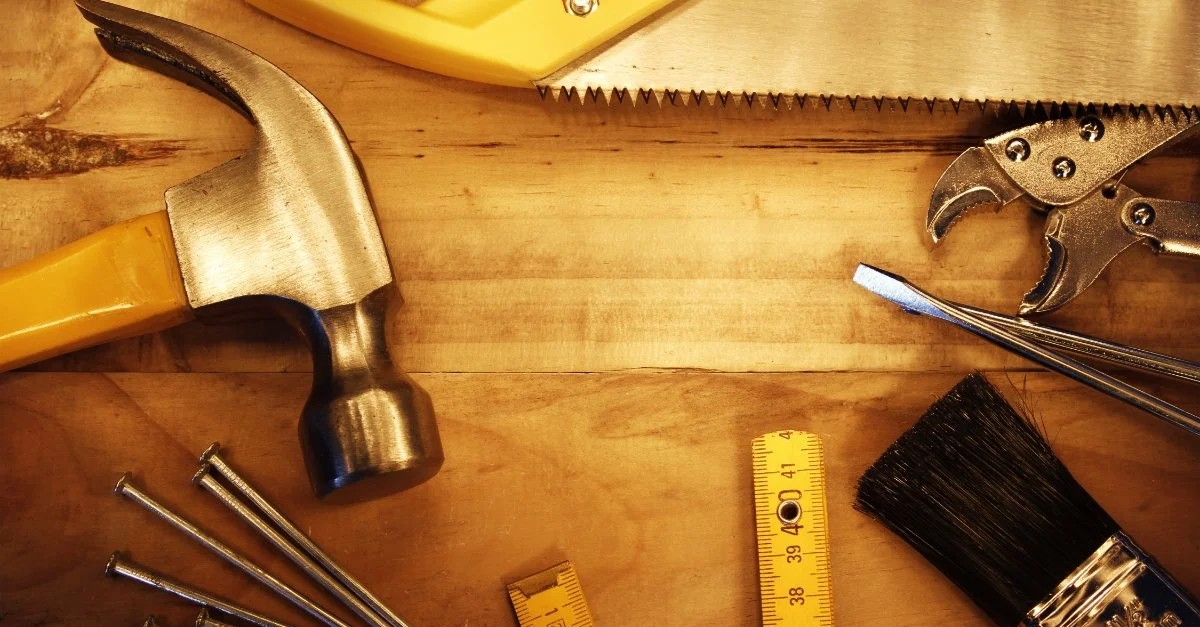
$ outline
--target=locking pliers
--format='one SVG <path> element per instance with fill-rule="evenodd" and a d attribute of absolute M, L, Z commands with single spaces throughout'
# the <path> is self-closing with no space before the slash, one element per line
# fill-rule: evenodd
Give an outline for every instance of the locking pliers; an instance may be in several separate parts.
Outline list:
<path fill-rule="evenodd" d="M 1005 205 L 1022 198 L 1046 215 L 1045 239 L 1048 259 L 1040 281 L 1026 294 L 1018 311 L 1021 316 L 1048 312 L 1062 306 L 1086 289 L 1115 257 L 1136 242 L 1146 242 L 1155 252 L 1200 257 L 1200 203 L 1149 198 L 1121 183 L 1124 173 L 1141 159 L 1161 151 L 1200 129 L 1200 109 L 1103 107 L 1073 111 L 1068 116 L 1035 123 L 990 138 L 981 146 L 966 149 L 945 171 L 934 188 L 925 226 L 936 244 L 968 209 L 987 204 Z"/>

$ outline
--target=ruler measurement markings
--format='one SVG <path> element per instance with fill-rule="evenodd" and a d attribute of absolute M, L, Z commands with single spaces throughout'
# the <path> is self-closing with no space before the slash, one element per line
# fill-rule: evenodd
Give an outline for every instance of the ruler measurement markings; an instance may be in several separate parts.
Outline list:
<path fill-rule="evenodd" d="M 785 431 L 764 435 L 752 443 L 752 460 L 761 601 L 763 624 L 797 627 L 832 625 L 831 597 L 829 588 L 828 553 L 824 509 L 824 473 L 819 441 L 815 435 L 796 431 Z"/>
<path fill-rule="evenodd" d="M 508 592 L 520 627 L 591 627 L 593 623 L 574 565 L 567 561 L 508 585 Z"/>

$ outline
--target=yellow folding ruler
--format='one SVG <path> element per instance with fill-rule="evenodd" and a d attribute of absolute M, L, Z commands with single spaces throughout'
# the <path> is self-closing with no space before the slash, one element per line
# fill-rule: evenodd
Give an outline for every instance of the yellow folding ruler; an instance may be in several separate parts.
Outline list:
<path fill-rule="evenodd" d="M 754 488 L 762 615 L 764 627 L 792 627 L 833 626 L 833 619 L 823 454 L 820 441 L 815 434 L 798 431 L 780 431 L 757 437 L 752 444 Z"/>
<path fill-rule="evenodd" d="M 593 623 L 574 565 L 567 561 L 508 585 L 507 589 L 519 623 L 521 627 L 592 627 Z"/>

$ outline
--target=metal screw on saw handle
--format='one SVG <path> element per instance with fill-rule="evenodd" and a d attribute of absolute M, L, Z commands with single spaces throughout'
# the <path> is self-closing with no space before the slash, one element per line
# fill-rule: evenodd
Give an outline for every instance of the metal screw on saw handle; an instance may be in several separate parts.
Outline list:
<path fill-rule="evenodd" d="M 133 563 L 122 559 L 119 552 L 113 552 L 105 568 L 105 574 L 109 576 L 121 576 L 135 580 L 200 605 L 217 609 L 225 613 L 239 618 L 251 624 L 261 627 L 287 627 L 287 625 L 231 603 Z"/>
<path fill-rule="evenodd" d="M 1030 146 L 1026 140 L 1019 138 L 1014 138 L 1008 142 L 1005 148 L 1005 154 L 1011 161 L 1018 162 L 1026 160 L 1030 154 Z"/>
<path fill-rule="evenodd" d="M 299 547 L 339 580 L 359 598 L 394 627 L 409 627 L 406 623 L 343 568 L 339 565 L 308 536 L 252 486 L 220 456 L 220 443 L 213 443 L 200 457 L 200 464 L 206 464 L 244 496 Z"/>
<path fill-rule="evenodd" d="M 307 574 L 332 593 L 365 621 L 374 627 L 389 627 L 389 624 L 385 622 L 360 600 L 304 553 L 291 544 L 286 538 L 225 488 L 210 472 L 211 468 L 210 464 L 202 464 L 192 480 L 193 484 L 205 489 L 240 518 L 252 527 Z"/>
<path fill-rule="evenodd" d="M 567 12 L 573 15 L 581 17 L 585 17 L 593 12 L 598 8 L 599 0 L 564 0 L 564 5 Z"/>
<path fill-rule="evenodd" d="M 131 483 L 132 473 L 126 472 L 120 479 L 114 489 L 115 494 L 127 497 L 139 504 L 179 530 L 293 603 L 330 627 L 351 627 L 349 625 L 316 604 L 260 567 L 151 498 Z"/>

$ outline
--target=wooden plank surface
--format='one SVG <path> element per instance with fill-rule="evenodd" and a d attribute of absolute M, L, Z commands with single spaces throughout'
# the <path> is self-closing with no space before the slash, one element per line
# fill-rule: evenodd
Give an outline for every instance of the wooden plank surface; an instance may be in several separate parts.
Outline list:
<path fill-rule="evenodd" d="M 307 581 L 205 493 L 189 485 L 199 452 L 216 439 L 227 444 L 227 457 L 365 583 L 417 625 L 512 625 L 504 584 L 570 557 L 576 565 L 598 625 L 756 625 L 758 621 L 749 446 L 753 436 L 784 428 L 811 430 L 823 438 L 827 453 L 835 607 L 838 625 L 984 625 L 984 619 L 945 579 L 881 526 L 850 509 L 854 479 L 959 375 L 642 373 L 576 374 L 443 374 L 418 377 L 437 402 L 448 463 L 433 481 L 400 495 L 352 506 L 321 506 L 307 493 L 293 425 L 308 383 L 304 374 L 111 374 L 18 373 L 0 379 L 7 430 L 0 442 L 6 502 L 0 525 L 4 623 L 18 624 L 133 624 L 153 610 L 181 626 L 191 611 L 159 594 L 99 576 L 110 550 L 129 550 L 133 558 L 277 616 L 299 620 L 303 617 L 140 508 L 109 493 L 121 471 L 134 470 L 142 487 L 299 586 Z M 1194 442 L 1173 429 L 1048 373 L 992 378 L 1004 391 L 1029 397 L 1064 460 L 1096 498 L 1188 588 L 1200 587 L 1197 526 L 1200 461 Z"/>
<path fill-rule="evenodd" d="M 921 228 L 936 177 L 957 153 L 1003 123 L 973 107 L 873 111 L 761 111 L 547 106 L 530 90 L 500 89 L 424 74 L 354 53 L 286 27 L 236 2 L 142 4 L 228 37 L 276 62 L 324 100 L 345 127 L 369 178 L 387 244 L 408 303 L 394 321 L 400 360 L 408 371 L 588 371 L 648 367 L 751 371 L 928 369 L 1018 366 L 1022 363 L 931 323 L 893 319 L 891 310 L 847 281 L 860 260 L 896 270 L 951 298 L 1011 312 L 1042 271 L 1041 219 L 1025 208 L 971 216 L 935 251 Z M 5 41 L 0 72 L 8 81 L 0 106 L 0 126 L 48 112 L 44 127 L 98 135 L 100 143 L 145 156 L 76 174 L 0 180 L 0 264 L 16 263 L 106 225 L 162 206 L 162 190 L 238 154 L 248 143 L 249 125 L 226 107 L 180 83 L 106 57 L 70 6 L 44 18 L 31 4 L 17 11 L 31 26 Z M 1053 320 L 1138 345 L 1200 357 L 1200 341 L 1186 323 L 1200 315 L 1194 297 L 1200 267 L 1186 260 L 1159 259 L 1139 248 L 1122 257 L 1097 285 Z M 205 328 L 199 323 L 150 339 L 130 340 L 42 366 L 51 369 L 155 371 L 277 371 L 309 368 L 301 345 L 278 350 L 287 333 L 277 326 Z M 1127 182 L 1164 197 L 1196 197 L 1200 161 L 1187 157 L 1162 159 L 1132 172 Z"/>
<path fill-rule="evenodd" d="M 754 435 L 784 427 L 821 433 L 829 455 L 836 606 L 839 625 L 985 624 L 981 616 L 924 562 L 888 533 L 848 508 L 854 479 L 936 397 L 972 368 L 1018 371 L 1028 364 L 933 322 L 904 316 L 848 282 L 856 262 L 867 261 L 904 274 L 941 295 L 1009 312 L 1042 271 L 1041 220 L 1025 208 L 973 215 L 934 250 L 921 230 L 930 189 L 956 153 L 1013 120 L 975 107 L 788 111 L 546 104 L 530 91 L 476 85 L 395 66 L 313 38 L 236 2 L 127 1 L 225 36 L 276 63 L 313 91 L 339 118 L 362 161 L 406 305 L 391 322 L 396 357 L 430 390 L 439 413 L 449 461 L 434 481 L 402 495 L 350 507 L 321 506 L 306 490 L 294 424 L 308 387 L 306 351 L 279 322 L 193 325 L 63 356 L 0 378 L 0 481 L 7 493 L 0 517 L 0 619 L 3 624 L 134 624 L 153 610 L 183 625 L 190 612 L 162 596 L 98 576 L 109 551 L 129 548 L 134 558 L 289 619 L 300 616 L 108 490 L 122 470 L 134 469 L 145 487 L 300 584 L 301 579 L 188 481 L 198 452 L 218 438 L 236 462 L 348 567 L 418 625 L 513 625 L 502 584 L 566 558 L 574 559 L 599 625 L 757 624 L 747 446 Z M 229 109 L 179 83 L 109 58 L 69 2 L 9 4 L 0 62 L 0 267 L 17 263 L 112 223 L 160 208 L 164 189 L 237 155 L 249 143 L 250 126 Z M 1010 376 L 1038 408 L 1061 455 L 1102 504 L 1192 589 L 1200 591 L 1200 536 L 1195 524 L 1200 455 L 1194 440 L 1056 376 L 1015 372 Z M 1198 265 L 1136 250 L 1119 259 L 1092 289 L 1050 320 L 1069 327 L 1184 356 L 1200 357 Z M 1200 197 L 1198 160 L 1188 149 L 1136 168 L 1125 181 L 1152 195 Z M 1196 405 L 1186 387 L 1153 388 L 1184 405 Z"/>

